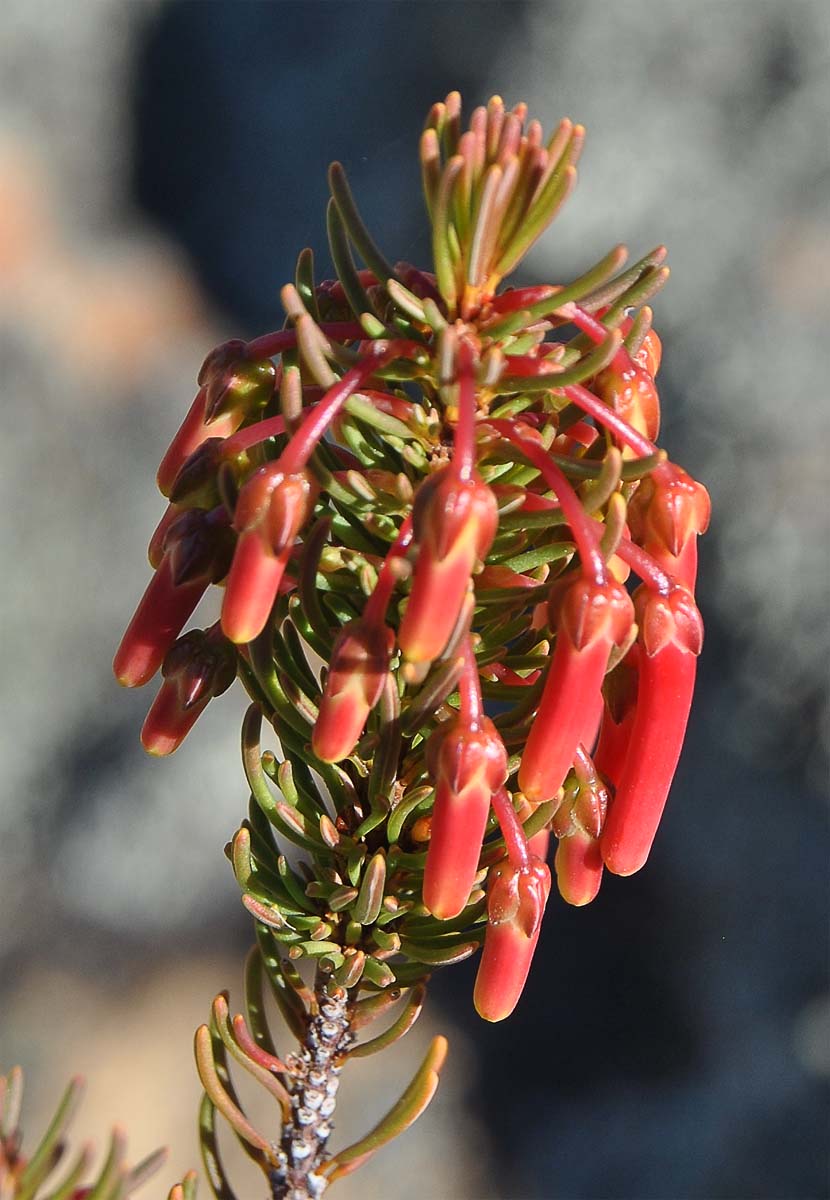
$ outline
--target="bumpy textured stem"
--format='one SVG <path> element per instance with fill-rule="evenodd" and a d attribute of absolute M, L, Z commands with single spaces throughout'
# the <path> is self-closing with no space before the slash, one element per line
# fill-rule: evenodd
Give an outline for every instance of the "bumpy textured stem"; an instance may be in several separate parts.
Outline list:
<path fill-rule="evenodd" d="M 318 1013 L 310 1018 L 303 1045 L 292 1058 L 291 1120 L 284 1125 L 280 1148 L 280 1165 L 270 1176 L 273 1200 L 317 1200 L 325 1191 L 328 1181 L 318 1172 L 325 1159 L 327 1142 L 332 1130 L 331 1118 L 334 1111 L 344 1055 L 355 1040 L 350 1025 L 350 999 L 346 989 L 326 990 L 323 980 L 317 980 Z"/>

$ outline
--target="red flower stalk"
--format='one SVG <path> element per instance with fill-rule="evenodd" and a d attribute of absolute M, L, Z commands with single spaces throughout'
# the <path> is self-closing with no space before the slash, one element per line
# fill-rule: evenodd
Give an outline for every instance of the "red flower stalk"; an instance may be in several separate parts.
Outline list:
<path fill-rule="evenodd" d="M 220 695 L 230 687 L 236 676 L 236 657 L 231 647 L 221 633 L 218 624 L 207 630 L 192 630 L 177 640 L 165 657 L 162 669 L 163 683 L 147 715 L 141 733 L 141 741 L 147 751 L 156 756 L 167 756 L 178 748 L 212 698 Z"/>
<path fill-rule="evenodd" d="M 553 830 L 559 840 L 554 862 L 559 892 L 568 904 L 582 906 L 591 902 L 599 891 L 603 870 L 599 841 L 608 806 L 608 792 L 598 775 L 594 763 L 583 747 L 579 746 L 574 757 L 573 788 L 566 784 L 564 798 L 552 821 Z"/>
<path fill-rule="evenodd" d="M 306 470 L 287 475 L 278 460 L 261 467 L 250 477 L 241 490 L 236 506 L 234 524 L 239 536 L 228 579 L 222 610 L 222 628 L 228 638 L 238 644 L 249 642 L 258 636 L 267 622 L 297 535 L 312 511 L 316 495 L 316 487 Z"/>
<path fill-rule="evenodd" d="M 162 560 L 149 584 L 123 637 L 113 662 L 114 673 L 121 684 L 128 687 L 142 686 L 153 677 L 210 583 L 217 582 L 226 575 L 230 561 L 231 541 L 226 518 L 222 511 L 206 512 L 200 508 L 182 512 L 166 531 Z"/>
<path fill-rule="evenodd" d="M 592 739 L 596 732 L 598 699 L 612 646 L 622 644 L 629 632 L 633 618 L 633 606 L 625 589 L 613 579 L 600 584 L 579 578 L 569 585 L 561 599 L 556 620 L 557 638 L 541 701 L 524 750 L 519 772 L 519 788 L 535 803 L 553 798 L 565 779 L 580 743 Z"/>
<path fill-rule="evenodd" d="M 697 570 L 697 536 L 705 532 L 710 519 L 711 503 L 706 488 L 686 473 L 682 468 L 672 465 L 671 473 L 653 475 L 642 480 L 629 505 L 627 522 L 636 541 L 667 571 L 692 590 L 695 585 Z"/>
<path fill-rule="evenodd" d="M 427 747 L 427 765 L 435 790 L 432 824 L 423 882 L 423 903 L 438 919 L 449 919 L 458 915 L 466 906 L 475 881 L 492 795 L 507 779 L 507 753 L 493 722 L 483 715 L 475 660 L 468 639 L 460 687 L 461 710 L 458 716 L 443 724 L 432 734 Z"/>
<path fill-rule="evenodd" d="M 639 676 L 636 712 L 631 731 L 629 747 L 601 839 L 602 856 L 610 871 L 620 875 L 631 875 L 644 865 L 655 836 L 682 748 L 693 693 L 697 660 L 702 644 L 702 623 L 692 595 L 683 585 L 676 585 L 664 594 L 642 586 L 634 596 L 640 633 Z"/>

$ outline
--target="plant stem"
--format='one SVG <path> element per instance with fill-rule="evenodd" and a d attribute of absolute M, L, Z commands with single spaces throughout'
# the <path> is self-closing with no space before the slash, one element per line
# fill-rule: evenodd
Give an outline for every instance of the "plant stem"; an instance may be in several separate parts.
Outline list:
<path fill-rule="evenodd" d="M 291 1060 L 293 1083 L 291 1090 L 292 1120 L 284 1125 L 280 1145 L 280 1165 L 270 1175 L 273 1200 L 316 1200 L 325 1190 L 328 1181 L 318 1173 L 325 1159 L 327 1142 L 332 1129 L 331 1118 L 335 1108 L 343 1057 L 355 1039 L 350 1027 L 351 1007 L 348 992 L 343 988 L 331 988 L 325 976 L 318 975 L 315 988 L 317 1011 L 310 1017 L 304 1041 Z"/>

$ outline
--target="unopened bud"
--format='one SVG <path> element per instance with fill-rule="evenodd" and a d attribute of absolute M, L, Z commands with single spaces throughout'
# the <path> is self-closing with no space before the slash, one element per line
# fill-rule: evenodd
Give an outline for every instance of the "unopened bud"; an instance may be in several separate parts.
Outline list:
<path fill-rule="evenodd" d="M 333 646 L 326 681 L 312 738 L 312 747 L 317 757 L 326 762 L 336 762 L 351 755 L 364 728 L 369 714 L 380 698 L 394 645 L 394 631 L 383 625 L 370 623 L 360 619 L 348 623 L 341 630 Z"/>
<path fill-rule="evenodd" d="M 436 918 L 445 919 L 457 916 L 467 904 L 475 881 L 492 795 L 504 782 L 507 776 L 507 755 L 502 741 L 491 721 L 485 718 L 479 729 L 471 730 L 459 718 L 434 731 L 427 747 L 427 763 L 435 788 L 435 799 L 423 886 L 424 903 Z"/>
<path fill-rule="evenodd" d="M 596 394 L 635 429 L 652 441 L 658 437 L 660 425 L 660 406 L 658 392 L 652 375 L 636 360 L 632 365 L 623 368 L 613 364 L 595 376 L 593 388 Z M 623 451 L 623 457 L 630 457 L 634 454 L 627 446 Z"/>
<path fill-rule="evenodd" d="M 220 695 L 230 687 L 236 676 L 236 657 L 231 647 L 218 631 L 217 626 L 208 631 L 194 630 L 179 638 L 166 656 L 162 670 L 164 681 L 146 717 L 141 734 L 142 743 L 147 751 L 156 756 L 167 756 L 176 750 L 212 698 Z"/>
<path fill-rule="evenodd" d="M 525 984 L 538 939 L 545 907 L 551 884 L 549 868 L 533 856 L 527 867 L 516 868 L 505 861 L 492 869 L 488 880 L 487 897 L 488 920 L 483 951 L 474 988 L 474 1004 L 482 1019 L 495 1022 L 506 1018 L 515 1008 Z"/>
<path fill-rule="evenodd" d="M 317 490 L 306 472 L 285 474 L 277 462 L 272 462 L 256 471 L 241 489 L 236 508 L 234 525 L 240 535 L 229 574 L 222 611 L 222 626 L 226 635 L 237 644 L 251 641 L 261 632 L 267 621 L 296 538 L 312 511 Z"/>
<path fill-rule="evenodd" d="M 248 359 L 246 352 L 246 344 L 235 338 L 215 348 L 205 359 L 199 375 L 199 383 L 206 389 L 205 422 L 212 423 L 221 416 L 236 415 L 239 424 L 255 415 L 257 411 L 265 406 L 273 395 L 276 378 L 276 368 L 270 359 Z"/>
<path fill-rule="evenodd" d="M 711 509 L 711 502 L 706 488 L 678 467 L 672 466 L 671 471 L 643 479 L 633 496 L 628 509 L 629 526 L 636 541 L 658 561 L 662 567 L 688 586 L 694 587 L 697 564 L 696 538 L 708 528 Z"/>
<path fill-rule="evenodd" d="M 469 479 L 461 479 L 451 466 L 440 469 L 422 484 L 416 496 L 413 511 L 413 530 L 418 549 L 411 591 L 399 633 L 399 643 L 406 658 L 412 662 L 431 662 L 444 649 L 459 616 L 476 561 L 484 559 L 494 539 L 498 524 L 497 504 L 491 489 L 475 474 Z"/>

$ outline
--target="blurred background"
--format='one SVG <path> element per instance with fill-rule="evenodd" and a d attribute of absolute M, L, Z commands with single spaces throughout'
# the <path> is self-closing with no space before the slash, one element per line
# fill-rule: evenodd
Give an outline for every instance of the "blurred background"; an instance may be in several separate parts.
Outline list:
<path fill-rule="evenodd" d="M 469 109 L 496 91 L 551 125 L 567 114 L 589 128 L 577 193 L 522 269 L 523 282 L 568 280 L 623 240 L 636 256 L 665 241 L 674 275 L 654 308 L 663 346 L 664 444 L 713 494 L 714 526 L 703 544 L 701 598 L 708 635 L 689 738 L 664 824 L 646 870 L 630 880 L 609 879 L 588 911 L 552 900 L 529 987 L 512 1021 L 488 1028 L 472 1013 L 470 964 L 435 977 L 427 1019 L 383 1065 L 355 1064 L 338 1116 L 337 1146 L 394 1099 L 433 1027 L 451 1034 L 451 1052 L 438 1101 L 412 1133 L 341 1187 L 341 1195 L 449 1200 L 815 1200 L 828 1194 L 830 1027 L 827 866 L 830 414 L 828 399 L 830 12 L 822 3 L 493 0 L 76 1 L 5 0 L 0 17 L 0 344 L 6 424 L 0 452 L 3 560 L 0 755 L 0 1069 L 20 1060 L 29 1075 L 28 1129 L 34 1134 L 69 1074 L 83 1070 L 90 1084 L 77 1130 L 99 1140 L 114 1120 L 127 1125 L 135 1158 L 168 1141 L 170 1170 L 141 1194 L 160 1196 L 197 1158 L 191 1036 L 221 986 L 237 996 L 250 928 L 221 849 L 245 808 L 237 744 L 242 702 L 232 694 L 211 706 L 194 736 L 169 763 L 146 759 L 137 738 L 150 695 L 118 692 L 109 668 L 114 647 L 148 575 L 144 545 L 163 507 L 152 483 L 158 459 L 191 399 L 203 353 L 226 336 L 252 336 L 282 324 L 278 294 L 304 244 L 318 252 L 318 277 L 328 272 L 324 233 L 325 167 L 342 159 L 364 213 L 388 257 L 429 262 L 415 148 L 427 107 L 458 86 Z"/>

